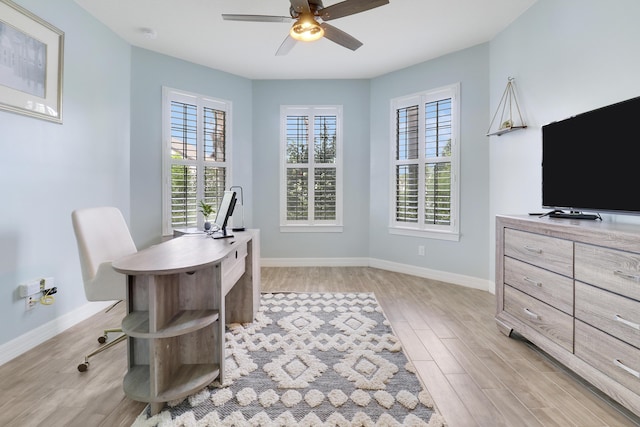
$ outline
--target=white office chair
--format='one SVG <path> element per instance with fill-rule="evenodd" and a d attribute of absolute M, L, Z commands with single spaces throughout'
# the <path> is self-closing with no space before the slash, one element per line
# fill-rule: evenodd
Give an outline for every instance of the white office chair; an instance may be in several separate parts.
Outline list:
<path fill-rule="evenodd" d="M 116 272 L 111 265 L 112 261 L 126 255 L 138 252 L 130 233 L 128 227 L 120 211 L 114 207 L 97 207 L 93 208 L 76 209 L 72 213 L 72 221 L 78 248 L 86 298 L 90 301 L 117 301 L 114 305 L 126 299 L 126 275 Z M 123 334 L 116 339 L 86 355 L 84 362 L 77 367 L 80 372 L 87 371 L 89 364 L 89 358 L 101 352 L 126 339 L 126 335 Z M 109 332 L 122 332 L 121 328 L 104 329 L 104 334 L 98 338 L 99 344 L 105 344 Z"/>

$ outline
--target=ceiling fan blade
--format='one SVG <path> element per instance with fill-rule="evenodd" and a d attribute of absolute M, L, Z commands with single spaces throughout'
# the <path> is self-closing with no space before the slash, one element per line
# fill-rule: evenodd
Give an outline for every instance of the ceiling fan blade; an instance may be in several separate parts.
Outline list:
<path fill-rule="evenodd" d="M 278 49 L 276 53 L 276 56 L 283 56 L 287 54 L 295 45 L 298 42 L 288 34 L 287 36 L 282 43 Z"/>
<path fill-rule="evenodd" d="M 354 51 L 364 44 L 347 33 L 329 24 L 323 22 L 320 25 L 325 31 L 324 37 L 342 46 Z"/>
<path fill-rule="evenodd" d="M 263 22 L 281 22 L 290 23 L 292 20 L 292 18 L 288 16 L 280 16 L 258 15 L 229 14 L 222 14 L 222 18 L 225 20 L 238 21 Z"/>
<path fill-rule="evenodd" d="M 345 1 L 329 6 L 320 10 L 320 15 L 323 20 L 327 21 L 355 14 L 381 6 L 388 4 L 390 0 L 345 0 Z"/>
<path fill-rule="evenodd" d="M 310 7 L 308 1 L 309 0 L 290 0 L 291 6 L 296 12 L 301 13 L 311 13 Z"/>

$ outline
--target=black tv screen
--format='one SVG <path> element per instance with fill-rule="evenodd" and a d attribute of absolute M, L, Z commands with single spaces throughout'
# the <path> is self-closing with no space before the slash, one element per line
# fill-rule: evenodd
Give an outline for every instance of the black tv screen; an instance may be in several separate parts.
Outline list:
<path fill-rule="evenodd" d="M 577 211 L 627 213 L 640 214 L 640 193 L 638 189 L 640 182 L 640 96 L 545 125 L 542 129 L 542 204 L 544 208 Z"/>

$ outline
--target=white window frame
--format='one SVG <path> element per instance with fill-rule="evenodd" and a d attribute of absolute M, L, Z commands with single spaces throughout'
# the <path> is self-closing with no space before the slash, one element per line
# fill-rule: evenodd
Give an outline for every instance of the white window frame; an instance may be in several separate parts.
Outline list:
<path fill-rule="evenodd" d="M 280 111 L 280 232 L 343 232 L 343 156 L 342 152 L 343 140 L 343 111 L 341 105 L 282 105 Z M 310 126 L 308 138 L 309 160 L 308 164 L 288 164 L 286 159 L 287 153 L 287 137 L 286 133 L 287 117 L 292 115 L 301 116 L 309 116 L 312 125 L 315 115 L 336 115 L 336 162 L 331 164 L 314 163 L 313 148 L 313 125 Z M 313 190 L 314 168 L 324 166 L 336 168 L 336 220 L 315 220 L 313 216 Z M 287 220 L 287 195 L 286 191 L 287 181 L 286 177 L 288 167 L 309 167 L 309 204 L 309 218 L 305 220 Z"/>
<path fill-rule="evenodd" d="M 162 232 L 165 237 L 173 234 L 173 228 L 171 222 L 171 164 L 195 165 L 197 169 L 197 182 L 196 199 L 201 201 L 204 197 L 204 175 L 203 171 L 205 166 L 225 167 L 225 185 L 227 189 L 231 187 L 232 143 L 232 102 L 225 100 L 162 86 L 162 135 L 163 145 L 162 154 Z M 203 108 L 208 107 L 225 112 L 225 162 L 205 162 L 202 155 L 198 155 L 196 160 L 171 159 L 171 104 L 173 100 L 197 106 L 197 147 L 198 153 L 203 153 L 204 138 L 200 127 L 203 123 Z M 204 225 L 204 218 L 198 208 L 197 223 L 197 228 L 202 229 Z M 213 206 L 216 211 L 217 206 Z M 211 222 L 214 218 L 209 218 Z"/>
<path fill-rule="evenodd" d="M 460 82 L 442 87 L 392 99 L 390 103 L 390 127 L 391 131 L 390 140 L 390 156 L 389 223 L 388 230 L 390 234 L 454 241 L 459 241 L 460 236 L 459 229 L 459 163 L 460 155 L 459 151 L 460 117 Z M 424 171 L 426 162 L 425 153 L 425 103 L 451 98 L 452 102 L 452 138 L 451 155 L 450 224 L 446 225 L 432 224 L 426 224 L 424 220 L 425 213 L 424 204 L 425 196 Z M 396 220 L 396 165 L 418 163 L 419 176 L 418 183 L 418 209 L 419 215 L 417 223 L 400 222 Z M 396 110 L 416 105 L 419 106 L 418 120 L 420 124 L 418 128 L 418 159 L 413 161 L 397 160 L 396 151 L 397 124 L 396 117 Z"/>

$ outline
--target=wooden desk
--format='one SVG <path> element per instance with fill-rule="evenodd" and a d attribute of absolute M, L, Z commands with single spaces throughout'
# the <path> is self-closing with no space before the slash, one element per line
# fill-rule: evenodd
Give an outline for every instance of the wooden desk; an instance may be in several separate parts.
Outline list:
<path fill-rule="evenodd" d="M 128 338 L 128 370 L 123 383 L 125 394 L 131 399 L 150 403 L 152 415 L 158 413 L 166 402 L 184 397 L 200 389 L 219 377 L 220 383 L 224 382 L 224 339 L 226 322 L 252 323 L 259 306 L 260 296 L 260 256 L 259 229 L 233 233 L 235 237 L 215 240 L 203 234 L 186 235 L 170 240 L 117 260 L 112 265 L 115 270 L 128 275 L 127 286 L 127 314 L 121 325 Z"/>

